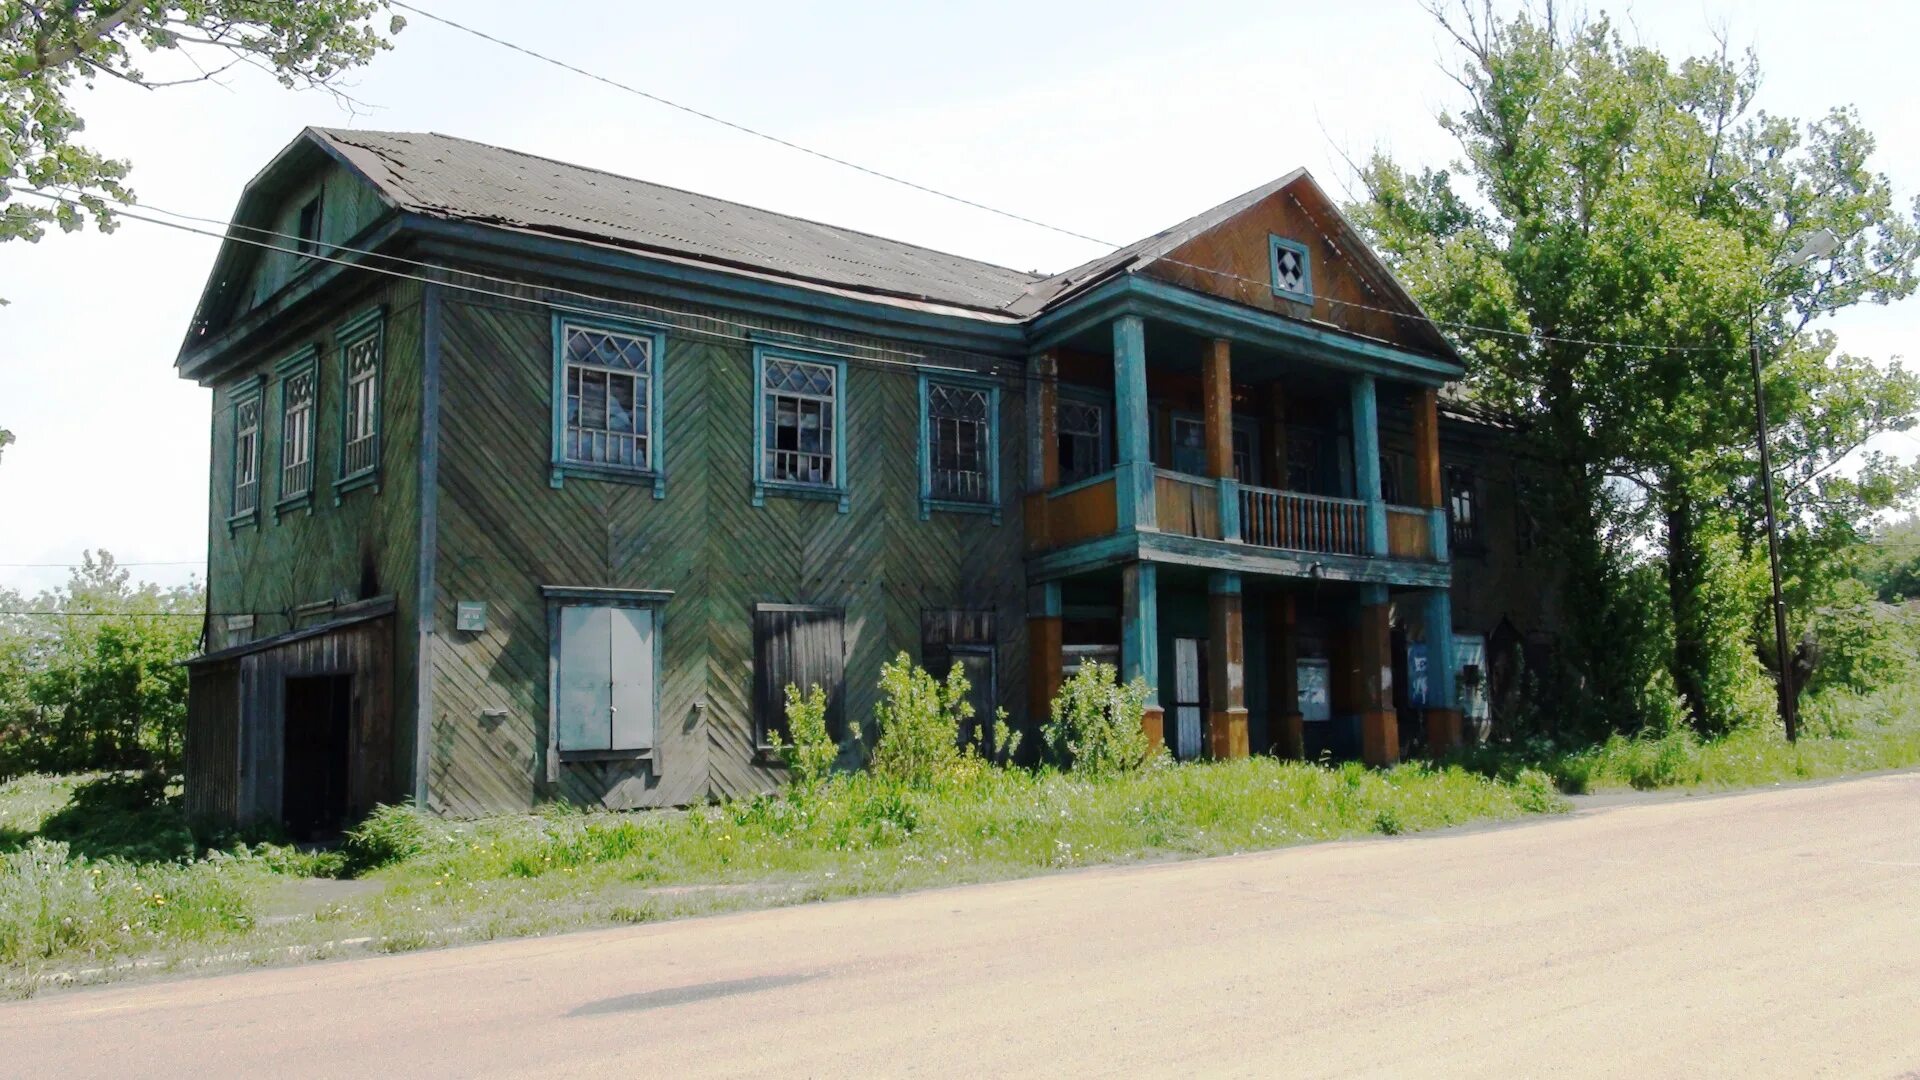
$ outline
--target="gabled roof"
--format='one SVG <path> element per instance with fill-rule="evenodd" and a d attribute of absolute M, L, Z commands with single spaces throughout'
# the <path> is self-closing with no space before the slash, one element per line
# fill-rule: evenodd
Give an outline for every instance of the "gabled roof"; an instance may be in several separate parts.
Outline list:
<path fill-rule="evenodd" d="M 313 128 L 308 130 L 371 181 L 397 208 L 425 215 L 488 224 L 662 252 L 825 284 L 998 313 L 1024 295 L 1037 276 L 894 240 L 567 163 L 445 135 Z"/>

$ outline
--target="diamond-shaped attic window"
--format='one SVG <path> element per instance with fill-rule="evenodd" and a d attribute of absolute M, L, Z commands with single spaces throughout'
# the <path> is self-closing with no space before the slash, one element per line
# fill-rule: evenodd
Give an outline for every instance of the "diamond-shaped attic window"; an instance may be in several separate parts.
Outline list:
<path fill-rule="evenodd" d="M 1312 302 L 1311 268 L 1308 249 L 1305 245 L 1276 235 L 1270 235 L 1270 267 L 1273 291 L 1277 295 L 1302 302 Z"/>

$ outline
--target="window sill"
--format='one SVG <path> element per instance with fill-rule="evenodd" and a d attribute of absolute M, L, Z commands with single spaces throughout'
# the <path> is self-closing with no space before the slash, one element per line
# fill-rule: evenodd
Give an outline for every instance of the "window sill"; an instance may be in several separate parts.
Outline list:
<path fill-rule="evenodd" d="M 634 469 L 579 462 L 555 462 L 550 465 L 550 488 L 562 489 L 567 477 L 629 484 L 639 486 L 652 486 L 654 499 L 665 499 L 665 477 L 663 471 Z"/>
<path fill-rule="evenodd" d="M 230 536 L 244 528 L 256 528 L 259 523 L 259 511 L 257 509 L 230 516 L 226 523 Z"/>
<path fill-rule="evenodd" d="M 281 500 L 275 503 L 273 510 L 275 523 L 278 524 L 283 516 L 303 510 L 311 514 L 313 507 L 313 494 L 310 490 Z"/>
<path fill-rule="evenodd" d="M 992 524 L 999 525 L 1002 520 L 1001 508 L 997 503 L 987 502 L 969 502 L 945 500 L 923 497 L 921 503 L 921 521 L 929 520 L 933 512 L 991 516 Z"/>
<path fill-rule="evenodd" d="M 850 493 L 848 489 L 822 485 L 800 484 L 787 482 L 762 480 L 756 482 L 751 503 L 756 507 L 764 507 L 766 498 L 769 494 L 798 499 L 835 502 L 840 513 L 850 512 Z"/>
<path fill-rule="evenodd" d="M 1315 303 L 1312 295 L 1307 293 L 1299 293 L 1275 288 L 1271 290 L 1274 297 L 1310 307 Z"/>
<path fill-rule="evenodd" d="M 363 488 L 371 488 L 374 494 L 378 494 L 381 488 L 381 481 L 378 469 L 372 469 L 337 479 L 333 485 L 334 505 L 342 505 L 344 495 L 352 491 Z"/>
<path fill-rule="evenodd" d="M 559 760 L 563 763 L 589 763 L 594 762 L 652 760 L 654 751 L 651 747 L 628 750 L 558 750 Z"/>

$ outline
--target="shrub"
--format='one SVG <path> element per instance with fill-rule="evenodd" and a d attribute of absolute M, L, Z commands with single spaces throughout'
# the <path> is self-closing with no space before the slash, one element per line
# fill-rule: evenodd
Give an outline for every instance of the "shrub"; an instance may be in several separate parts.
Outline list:
<path fill-rule="evenodd" d="M 349 870 L 361 873 L 417 857 L 426 851 L 433 837 L 433 824 L 423 812 L 412 805 L 380 805 L 361 823 L 348 832 L 343 846 Z"/>
<path fill-rule="evenodd" d="M 829 732 L 826 718 L 827 700 L 822 688 L 814 683 L 803 696 L 796 686 L 789 684 L 785 689 L 785 712 L 793 742 L 788 744 L 777 731 L 768 731 L 769 743 L 786 764 L 796 788 L 801 791 L 811 791 L 830 775 L 838 757 L 839 747 Z"/>
<path fill-rule="evenodd" d="M 870 765 L 877 775 L 918 787 L 932 786 L 958 773 L 975 757 L 962 751 L 958 737 L 975 710 L 966 699 L 971 686 L 958 662 L 953 666 L 944 684 L 914 663 L 904 651 L 883 667 L 879 686 L 884 697 L 874 707 L 879 732 Z"/>
<path fill-rule="evenodd" d="M 1121 686 L 1114 666 L 1091 661 L 1063 685 L 1052 705 L 1051 718 L 1042 731 L 1045 754 L 1051 762 L 1066 770 L 1098 776 L 1135 771 L 1156 758 L 1142 725 L 1149 690 L 1143 678 Z"/>

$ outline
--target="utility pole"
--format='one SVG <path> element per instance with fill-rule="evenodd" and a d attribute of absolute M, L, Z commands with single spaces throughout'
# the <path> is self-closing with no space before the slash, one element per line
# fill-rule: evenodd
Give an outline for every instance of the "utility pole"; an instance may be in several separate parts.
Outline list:
<path fill-rule="evenodd" d="M 1754 313 L 1749 311 L 1749 349 L 1753 381 L 1759 458 L 1771 568 L 1772 602 L 1776 640 L 1778 709 L 1787 741 L 1794 742 L 1797 738 L 1797 703 L 1792 681 L 1788 645 L 1786 609 L 1783 595 L 1779 532 L 1775 506 L 1774 481 L 1771 465 L 1761 359 Z"/>

